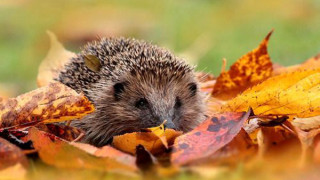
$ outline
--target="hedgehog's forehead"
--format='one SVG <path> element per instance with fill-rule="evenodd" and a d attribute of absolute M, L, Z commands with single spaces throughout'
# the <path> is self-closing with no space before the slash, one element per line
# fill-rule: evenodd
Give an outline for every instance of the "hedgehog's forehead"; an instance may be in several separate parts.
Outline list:
<path fill-rule="evenodd" d="M 176 81 L 182 81 L 188 79 L 190 79 L 193 75 L 193 67 L 192 67 L 188 65 L 183 62 L 177 61 L 157 61 L 155 62 L 149 62 L 140 63 L 136 66 L 128 70 L 127 75 L 127 79 L 132 81 L 137 82 L 152 84 L 162 83 L 163 84 L 170 83 Z"/>

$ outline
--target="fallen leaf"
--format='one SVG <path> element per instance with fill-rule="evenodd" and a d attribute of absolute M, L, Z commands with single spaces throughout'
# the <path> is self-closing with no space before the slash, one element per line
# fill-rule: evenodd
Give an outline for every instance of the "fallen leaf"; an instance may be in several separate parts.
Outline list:
<path fill-rule="evenodd" d="M 65 49 L 62 44 L 58 41 L 56 37 L 52 32 L 48 31 L 47 32 L 47 33 L 50 39 L 50 49 L 47 55 L 43 61 L 41 63 L 39 67 L 37 79 L 38 86 L 41 87 L 45 86 L 52 82 L 54 82 L 54 79 L 57 78 L 59 73 L 71 58 L 75 56 L 75 54 Z"/>
<path fill-rule="evenodd" d="M 0 128 L 18 128 L 26 126 L 34 125 L 40 122 L 47 123 L 59 122 L 64 121 L 77 119 L 82 117 L 94 111 L 94 107 L 85 96 L 76 92 L 70 88 L 60 83 L 56 82 L 57 83 L 52 83 L 47 86 L 43 87 L 19 96 L 15 98 L 9 99 L 5 101 L 0 104 Z"/>
<path fill-rule="evenodd" d="M 154 169 L 157 162 L 155 158 L 151 153 L 144 148 L 144 146 L 140 145 L 139 144 L 136 148 L 136 165 L 144 172 L 148 172 L 149 170 L 149 173 Z"/>
<path fill-rule="evenodd" d="M 250 109 L 247 113 L 243 112 L 227 112 L 219 114 L 209 118 L 193 130 L 192 131 L 181 136 L 176 139 L 173 148 L 173 152 L 171 158 L 171 162 L 176 165 L 185 165 L 196 161 L 200 161 L 211 156 L 221 148 L 227 144 L 238 134 L 242 127 L 244 122 L 249 116 L 251 112 Z"/>
<path fill-rule="evenodd" d="M 114 158 L 106 157 L 98 157 L 80 149 L 59 138 L 55 136 L 42 131 L 37 130 L 36 128 L 32 127 L 29 131 L 29 138 L 33 141 L 35 149 L 37 149 L 40 157 L 42 161 L 46 163 L 60 168 L 79 169 L 87 169 L 105 171 L 115 171 L 134 172 L 138 169 L 131 164 L 118 161 L 115 156 Z"/>
<path fill-rule="evenodd" d="M 28 164 L 27 160 L 26 158 L 22 151 L 16 146 L 12 144 L 6 140 L 2 138 L 0 138 L 0 170 L 1 170 L 14 165 L 17 164 L 22 164 L 25 168 Z"/>
<path fill-rule="evenodd" d="M 310 58 L 304 62 L 300 64 L 295 65 L 287 67 L 278 67 L 274 68 L 273 75 L 280 75 L 278 74 L 293 72 L 303 70 L 320 68 L 320 54 L 319 54 L 315 56 Z"/>
<path fill-rule="evenodd" d="M 252 142 L 252 141 L 248 134 L 242 129 L 231 141 L 231 142 L 227 144 L 216 152 L 211 156 L 205 159 L 201 164 L 222 165 L 235 165 L 239 163 L 240 162 L 244 162 L 249 160 L 255 157 L 256 154 L 258 149 L 258 146 Z"/>
<path fill-rule="evenodd" d="M 89 144 L 82 143 L 76 142 L 71 142 L 70 144 L 83 150 L 89 153 L 98 157 L 102 157 L 115 158 L 118 160 L 116 161 L 122 162 L 125 164 L 130 164 L 131 166 L 135 166 L 135 163 L 136 159 L 134 156 L 127 154 L 112 147 L 108 145 L 104 146 L 100 148 L 93 146 Z"/>
<path fill-rule="evenodd" d="M 131 154 L 135 154 L 136 150 L 136 146 L 140 145 L 144 146 L 145 149 L 149 151 L 153 154 L 158 154 L 156 153 L 164 152 L 166 149 L 162 142 L 159 138 L 158 136 L 151 132 L 135 132 L 133 133 L 128 133 L 123 135 L 115 136 L 114 135 L 112 145 L 118 149 Z M 174 139 L 182 134 L 182 132 L 173 130 L 174 129 L 166 129 L 164 135 L 166 137 L 168 144 L 168 146 L 172 145 L 174 141 Z"/>
<path fill-rule="evenodd" d="M 216 112 L 238 112 L 246 110 L 248 107 L 252 107 L 256 115 L 266 115 L 270 114 L 283 115 L 287 115 L 291 119 L 294 117 L 310 117 L 320 115 L 320 97 L 319 99 L 320 91 L 320 68 L 315 70 L 304 70 L 291 73 L 287 73 L 272 77 L 257 85 L 247 90 L 220 107 L 214 106 L 213 107 L 209 106 L 209 111 Z"/>
<path fill-rule="evenodd" d="M 7 180 L 23 180 L 27 179 L 26 174 L 27 176 L 27 171 L 23 165 L 19 163 L 16 164 L 5 169 L 0 170 L 0 179 Z"/>
<path fill-rule="evenodd" d="M 305 131 L 309 131 L 313 129 L 319 129 L 320 127 L 320 116 L 313 116 L 315 117 L 303 118 L 294 118 L 291 123 L 294 126 L 300 129 Z"/>
<path fill-rule="evenodd" d="M 212 96 L 217 98 L 227 100 L 225 99 L 230 99 L 234 97 L 241 92 L 250 87 L 262 81 L 271 76 L 273 68 L 269 55 L 267 51 L 267 45 L 270 37 L 273 31 L 271 31 L 265 38 L 261 43 L 258 48 L 257 48 L 243 56 L 239 59 L 231 66 L 229 71 L 221 73 L 217 79 L 212 92 Z"/>
<path fill-rule="evenodd" d="M 148 128 L 147 128 L 150 132 L 154 133 L 158 138 L 159 136 L 159 138 L 167 150 L 168 148 L 168 144 L 165 134 L 165 124 L 167 121 L 166 119 L 162 124 L 156 127 Z"/>
<path fill-rule="evenodd" d="M 85 132 L 75 127 L 68 126 L 63 124 L 39 124 L 35 127 L 38 129 L 42 131 L 44 131 L 54 135 L 58 137 L 68 141 L 72 141 L 78 138 L 80 135 L 85 133 Z"/>

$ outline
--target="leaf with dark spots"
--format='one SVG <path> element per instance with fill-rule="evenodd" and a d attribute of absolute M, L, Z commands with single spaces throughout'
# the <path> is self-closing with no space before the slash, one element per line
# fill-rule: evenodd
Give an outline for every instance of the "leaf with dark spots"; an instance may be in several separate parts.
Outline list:
<path fill-rule="evenodd" d="M 248 134 L 242 129 L 232 140 L 232 141 L 221 148 L 211 156 L 205 159 L 202 163 L 211 164 L 224 164 L 222 165 L 231 164 L 236 164 L 240 162 L 238 161 L 244 161 L 254 157 L 257 152 L 258 147 L 257 146 L 257 145 L 253 143 Z M 216 139 L 218 142 L 221 140 L 221 136 L 217 136 Z"/>
<path fill-rule="evenodd" d="M 245 120 L 247 120 L 252 110 L 248 110 L 248 112 L 226 112 L 221 114 L 217 114 L 213 117 L 210 117 L 193 130 L 192 131 L 181 136 L 176 139 L 173 148 L 173 152 L 171 158 L 171 162 L 176 165 L 184 165 L 189 164 L 193 162 L 207 158 L 214 154 L 218 150 L 227 144 L 238 134 L 241 129 L 243 125 Z"/>
<path fill-rule="evenodd" d="M 269 55 L 267 51 L 267 47 L 269 39 L 273 31 L 271 31 L 265 38 L 261 43 L 258 48 L 257 48 L 243 56 L 239 59 L 231 66 L 229 71 L 223 72 L 218 77 L 213 89 L 212 94 L 215 98 L 226 100 L 231 99 L 246 89 L 266 79 L 272 75 L 273 68 L 271 60 Z"/>

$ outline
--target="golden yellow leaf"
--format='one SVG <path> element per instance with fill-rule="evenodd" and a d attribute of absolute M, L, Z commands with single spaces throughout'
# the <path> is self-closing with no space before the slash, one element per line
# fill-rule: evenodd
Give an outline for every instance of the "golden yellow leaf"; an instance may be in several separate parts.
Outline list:
<path fill-rule="evenodd" d="M 69 60 L 71 58 L 76 55 L 74 53 L 69 51 L 64 48 L 62 44 L 58 41 L 56 37 L 52 32 L 48 31 L 47 32 L 47 33 L 50 39 L 50 49 L 47 55 L 40 65 L 39 68 L 38 72 L 37 81 L 39 87 L 45 86 L 52 82 L 54 78 L 57 78 L 59 71 L 61 71 L 63 67 Z"/>
<path fill-rule="evenodd" d="M 153 154 L 158 154 L 156 153 L 164 152 L 166 149 L 160 138 L 152 132 L 136 132 L 132 133 L 128 133 L 123 135 L 118 136 L 114 136 L 113 139 L 112 145 L 117 148 L 125 152 L 127 152 L 131 154 L 135 154 L 136 148 L 136 146 L 140 144 L 142 145 L 149 151 Z M 172 130 L 174 129 L 166 129 L 164 133 L 164 135 L 167 139 L 168 145 L 172 145 L 176 137 L 181 135 L 182 133 L 183 132 Z"/>
<path fill-rule="evenodd" d="M 47 123 L 58 122 L 77 119 L 82 117 L 94 111 L 94 107 L 84 95 L 79 94 L 70 88 L 60 83 L 56 82 L 43 87 L 19 96 L 15 98 L 9 99 L 0 103 L 0 127 L 2 128 L 17 127 L 15 128 L 36 124 L 42 122 Z"/>
<path fill-rule="evenodd" d="M 310 58 L 304 62 L 300 64 L 295 65 L 287 67 L 275 67 L 273 73 L 273 75 L 278 75 L 284 73 L 294 72 L 299 70 L 320 68 L 320 54 L 319 54 L 315 56 Z"/>
<path fill-rule="evenodd" d="M 230 99 L 234 97 L 239 93 L 250 87 L 255 84 L 260 82 L 271 76 L 272 72 L 272 63 L 270 59 L 269 55 L 267 51 L 267 45 L 270 37 L 273 31 L 271 31 L 265 38 L 261 43 L 258 48 L 257 48 L 243 56 L 239 59 L 231 66 L 229 71 L 221 73 L 216 82 L 213 90 L 212 94 L 215 98 L 224 99 Z"/>
<path fill-rule="evenodd" d="M 156 127 L 148 128 L 147 129 L 149 130 L 157 136 L 159 137 L 159 138 L 162 142 L 164 146 L 168 149 L 168 145 L 167 140 L 165 134 L 165 128 L 164 124 L 168 121 L 166 119 L 162 124 Z"/>
<path fill-rule="evenodd" d="M 238 112 L 244 111 L 250 107 L 251 107 L 256 115 L 265 115 L 269 114 L 288 115 L 290 118 L 295 117 L 310 117 L 320 115 L 320 69 L 313 70 L 303 70 L 290 73 L 286 73 L 270 78 L 259 84 L 247 90 L 220 107 L 215 106 L 209 107 L 210 111 L 227 112 L 225 111 Z"/>

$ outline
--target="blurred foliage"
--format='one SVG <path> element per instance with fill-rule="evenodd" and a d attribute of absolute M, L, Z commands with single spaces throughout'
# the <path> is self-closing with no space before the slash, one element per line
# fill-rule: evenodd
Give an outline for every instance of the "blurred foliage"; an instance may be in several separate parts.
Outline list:
<path fill-rule="evenodd" d="M 136 0 L 132 1 L 126 0 L 97 1 L 87 0 L 58 0 L 52 1 L 30 0 L 0 0 L 0 56 L 0 87 L 5 88 L 10 88 L 13 95 L 36 88 L 35 80 L 40 61 L 45 57 L 49 47 L 49 39 L 46 34 L 46 30 L 51 30 L 56 34 L 60 41 L 64 43 L 67 49 L 78 52 L 83 44 L 99 36 L 123 36 L 146 40 L 170 49 L 181 56 L 198 65 L 198 70 L 211 72 L 217 75 L 220 71 L 223 57 L 227 58 L 229 65 L 241 56 L 255 47 L 271 29 L 276 29 L 269 43 L 269 50 L 272 61 L 285 65 L 298 63 L 320 52 L 320 1 L 304 0 L 265 0 L 261 1 L 249 0 L 203 0 L 199 1 L 187 0 L 176 0 L 150 1 Z"/>

